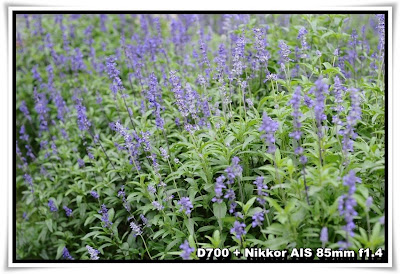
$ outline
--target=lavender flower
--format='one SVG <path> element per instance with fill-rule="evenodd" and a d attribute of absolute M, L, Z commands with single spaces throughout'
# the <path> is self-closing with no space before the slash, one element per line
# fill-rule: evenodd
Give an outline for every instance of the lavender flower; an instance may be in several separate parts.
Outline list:
<path fill-rule="evenodd" d="M 75 54 L 72 55 L 70 61 L 71 59 L 71 67 L 72 71 L 76 73 L 80 70 L 82 71 L 86 70 L 86 66 L 83 60 L 83 55 L 80 49 L 78 48 L 74 48 Z"/>
<path fill-rule="evenodd" d="M 79 129 L 83 132 L 84 131 L 88 131 L 91 125 L 91 124 L 86 115 L 86 107 L 82 104 L 82 100 L 80 99 L 76 99 L 76 103 L 75 107 L 77 112 L 77 121 Z"/>
<path fill-rule="evenodd" d="M 246 98 L 246 103 L 247 103 L 249 108 L 253 107 L 253 101 L 252 100 L 248 98 L 247 100 Z"/>
<path fill-rule="evenodd" d="M 182 197 L 178 203 L 176 204 L 181 205 L 181 207 L 179 211 L 183 211 L 184 210 L 187 215 L 190 215 L 191 211 L 193 208 L 193 206 L 189 198 L 190 197 Z"/>
<path fill-rule="evenodd" d="M 278 45 L 280 49 L 279 53 L 281 58 L 281 63 L 287 63 L 291 61 L 292 61 L 289 57 L 289 53 L 290 55 L 291 51 L 285 42 L 281 40 Z"/>
<path fill-rule="evenodd" d="M 100 30 L 105 33 L 106 32 L 107 32 L 106 22 L 107 20 L 107 15 L 105 14 L 101 14 L 99 15 L 100 19 Z"/>
<path fill-rule="evenodd" d="M 312 108 L 314 106 L 314 102 L 308 95 L 304 95 L 304 103 L 307 107 Z"/>
<path fill-rule="evenodd" d="M 306 164 L 308 160 L 306 156 L 305 155 L 301 155 L 303 156 L 300 156 L 299 161 L 300 159 L 301 164 L 305 165 Z"/>
<path fill-rule="evenodd" d="M 23 177 L 26 183 L 30 186 L 32 194 L 34 192 L 33 187 L 33 180 L 31 176 L 29 174 L 25 173 Z"/>
<path fill-rule="evenodd" d="M 25 101 L 22 101 L 20 106 L 19 109 L 30 122 L 32 119 L 30 115 L 29 111 L 26 105 Z"/>
<path fill-rule="evenodd" d="M 60 120 L 64 122 L 64 120 L 65 114 L 69 112 L 69 110 L 66 103 L 60 93 L 57 93 L 54 98 L 54 102 L 57 109 L 57 118 Z"/>
<path fill-rule="evenodd" d="M 235 75 L 238 79 L 242 74 L 244 69 L 246 68 L 245 63 L 241 62 L 244 56 L 246 42 L 245 37 L 241 36 L 237 37 L 233 51 L 232 55 L 232 66 L 233 66 L 232 70 L 232 74 Z"/>
<path fill-rule="evenodd" d="M 99 257 L 98 256 L 100 252 L 97 250 L 88 245 L 86 245 L 86 247 L 89 253 L 91 261 L 92 260 L 99 260 Z"/>
<path fill-rule="evenodd" d="M 257 194 L 258 196 L 256 200 L 258 201 L 260 205 L 264 206 L 266 202 L 263 198 L 264 197 L 268 196 L 268 193 L 263 190 L 268 190 L 268 186 L 265 184 L 264 183 L 264 177 L 260 176 L 252 183 L 256 185 L 257 189 Z"/>
<path fill-rule="evenodd" d="M 109 222 L 108 210 L 104 204 L 102 206 L 101 204 L 101 209 L 97 212 L 101 214 L 102 214 L 102 219 L 101 219 L 103 223 L 103 227 L 106 227 L 111 228 L 112 223 L 113 224 L 110 220 Z"/>
<path fill-rule="evenodd" d="M 333 90 L 335 101 L 335 106 L 331 108 L 337 112 L 337 114 L 332 117 L 332 121 L 333 123 L 338 125 L 342 125 L 342 122 L 340 118 L 341 113 L 344 111 L 343 100 L 343 96 L 344 88 L 338 76 L 336 76 L 334 80 L 334 86 Z"/>
<path fill-rule="evenodd" d="M 153 185 L 149 185 L 147 189 L 149 192 L 149 193 L 154 194 L 156 193 L 156 189 Z"/>
<path fill-rule="evenodd" d="M 40 83 L 42 83 L 42 79 L 39 72 L 38 71 L 38 65 L 34 65 L 32 69 L 31 70 L 33 78 Z"/>
<path fill-rule="evenodd" d="M 292 98 L 289 102 L 290 105 L 292 105 L 293 109 L 292 115 L 293 119 L 293 125 L 294 131 L 289 134 L 290 137 L 297 141 L 300 140 L 302 134 L 301 129 L 301 125 L 300 118 L 302 114 L 300 110 L 301 98 L 301 87 L 296 87 L 296 88 Z"/>
<path fill-rule="evenodd" d="M 264 211 L 259 211 L 261 212 L 256 212 L 252 217 L 253 223 L 252 221 L 252 226 L 253 228 L 257 226 L 261 226 L 263 221 L 264 221 Z"/>
<path fill-rule="evenodd" d="M 49 199 L 48 203 L 48 207 L 49 207 L 51 212 L 55 212 L 58 211 L 58 210 L 53 200 L 51 199 Z"/>
<path fill-rule="evenodd" d="M 221 198 L 223 195 L 222 190 L 223 192 L 223 188 L 227 188 L 226 187 L 224 183 L 225 179 L 225 177 L 226 176 L 222 175 L 218 177 L 217 177 L 216 181 L 215 188 L 214 188 L 216 196 L 212 199 L 213 202 L 222 203 L 222 199 Z"/>
<path fill-rule="evenodd" d="M 81 159 L 79 157 L 77 161 L 78 161 L 79 168 L 83 168 L 85 166 L 85 162 Z"/>
<path fill-rule="evenodd" d="M 378 29 L 379 37 L 378 49 L 380 52 L 384 50 L 385 40 L 385 15 L 383 14 L 376 14 L 377 20 L 378 18 L 378 22 L 377 29 Z"/>
<path fill-rule="evenodd" d="M 112 129 L 113 130 L 117 132 L 124 138 L 125 142 L 124 146 L 123 147 L 128 151 L 130 159 L 130 164 L 135 165 L 135 167 L 139 170 L 141 169 L 140 162 L 139 164 L 138 158 L 140 151 L 141 144 L 144 144 L 144 149 L 145 151 L 149 151 L 151 147 L 149 140 L 148 142 L 149 134 L 141 132 L 142 136 L 143 137 L 139 137 L 139 136 L 136 132 L 130 133 L 129 134 L 129 129 L 124 127 L 121 123 L 117 121 L 116 123 L 111 123 L 110 125 Z"/>
<path fill-rule="evenodd" d="M 65 247 L 64 246 L 62 257 L 67 260 L 74 260 L 74 259 L 70 254 L 67 248 Z"/>
<path fill-rule="evenodd" d="M 359 92 L 358 89 L 352 88 L 350 89 L 349 89 L 351 101 L 351 108 L 346 120 L 347 120 L 346 126 L 344 130 L 340 131 L 339 133 L 343 135 L 342 143 L 342 147 L 345 154 L 346 156 L 348 151 L 353 151 L 353 145 L 354 141 L 353 140 L 358 136 L 356 132 L 355 131 L 355 127 L 358 122 L 361 118 L 361 112 Z"/>
<path fill-rule="evenodd" d="M 49 110 L 47 106 L 48 101 L 45 93 L 37 93 L 36 90 L 36 86 L 34 89 L 35 109 L 35 110 L 38 114 L 40 123 L 39 128 L 40 132 L 49 130 L 48 129 L 47 114 Z"/>
<path fill-rule="evenodd" d="M 268 72 L 266 76 L 266 80 L 265 78 L 264 83 L 268 81 L 276 81 L 278 80 L 278 76 L 276 74 L 272 74 Z"/>
<path fill-rule="evenodd" d="M 194 252 L 195 249 L 190 247 L 188 242 L 186 239 L 183 244 L 180 245 L 180 250 L 181 248 L 182 252 L 180 255 L 184 260 L 189 260 L 190 258 L 191 253 Z"/>
<path fill-rule="evenodd" d="M 131 222 L 130 225 L 131 228 L 134 236 L 138 236 L 142 234 L 142 231 L 140 226 L 133 222 Z"/>
<path fill-rule="evenodd" d="M 160 149 L 161 155 L 163 159 L 168 159 L 169 157 L 168 153 L 164 148 L 160 147 Z"/>
<path fill-rule="evenodd" d="M 152 204 L 155 208 L 156 209 L 160 211 L 164 209 L 164 206 L 163 206 L 159 203 L 157 201 L 153 201 Z"/>
<path fill-rule="evenodd" d="M 301 43 L 302 49 L 303 51 L 309 48 L 309 47 L 306 40 L 306 35 L 308 32 L 306 28 L 305 27 L 301 27 L 299 30 L 297 38 L 298 39 L 302 42 Z M 304 57 L 303 58 L 307 56 L 308 55 L 304 54 L 300 57 Z"/>
<path fill-rule="evenodd" d="M 96 199 L 99 199 L 99 194 L 95 191 L 90 191 L 90 195 Z"/>
<path fill-rule="evenodd" d="M 231 228 L 230 232 L 235 235 L 236 238 L 240 240 L 242 235 L 245 235 L 246 233 L 245 229 L 246 225 L 243 223 L 238 222 L 240 221 L 235 221 L 234 224 L 233 228 Z"/>
<path fill-rule="evenodd" d="M 320 240 L 324 246 L 328 241 L 328 231 L 327 227 L 323 227 L 321 230 L 320 236 Z"/>
<path fill-rule="evenodd" d="M 338 206 L 339 214 L 345 218 L 346 224 L 343 229 L 346 233 L 346 240 L 338 242 L 342 249 L 348 249 L 351 245 L 350 241 L 350 237 L 354 237 L 354 230 L 356 226 L 354 223 L 354 217 L 358 215 L 354 208 L 357 204 L 357 203 L 353 195 L 356 190 L 356 183 L 361 183 L 361 179 L 356 176 L 354 170 L 349 170 L 351 171 L 347 175 L 343 177 L 343 185 L 348 187 L 348 192 L 339 198 Z"/>
<path fill-rule="evenodd" d="M 274 153 L 276 149 L 275 142 L 275 137 L 274 135 L 276 131 L 277 131 L 279 126 L 278 122 L 274 121 L 264 112 L 263 115 L 263 120 L 259 130 L 266 132 L 260 137 L 264 138 L 267 143 L 268 147 L 268 153 Z"/>
<path fill-rule="evenodd" d="M 254 28 L 253 30 L 255 41 L 254 46 L 256 50 L 256 57 L 261 65 L 262 64 L 264 63 L 266 65 L 267 62 L 270 57 L 268 50 L 266 50 L 266 48 L 268 44 L 266 40 L 266 29 Z"/>
<path fill-rule="evenodd" d="M 65 211 L 67 216 L 70 217 L 72 214 L 72 209 L 68 208 L 67 206 L 63 206 L 63 208 Z"/>
<path fill-rule="evenodd" d="M 149 226 L 151 224 L 148 223 L 148 219 L 142 214 L 140 214 L 140 217 L 142 221 L 145 226 Z"/>
<path fill-rule="evenodd" d="M 240 164 L 239 166 L 240 159 L 236 156 L 232 158 L 232 165 L 225 169 L 225 171 L 227 175 L 227 180 L 228 178 L 227 184 L 233 184 L 234 180 L 236 177 L 240 177 L 242 174 L 243 169 L 242 168 Z"/>
<path fill-rule="evenodd" d="M 340 49 L 336 48 L 333 53 L 334 56 L 338 57 L 339 55 L 339 50 Z"/>
<path fill-rule="evenodd" d="M 19 137 L 20 139 L 25 141 L 28 142 L 29 140 L 29 136 L 30 135 L 26 134 L 25 130 L 25 126 L 23 125 L 22 125 L 19 132 L 20 133 L 20 137 Z"/>
<path fill-rule="evenodd" d="M 323 133 L 322 128 L 323 128 L 322 123 L 327 118 L 325 112 L 324 114 L 325 106 L 325 102 L 326 94 L 330 93 L 329 92 L 328 89 L 328 85 L 324 83 L 322 78 L 320 77 L 315 83 L 315 87 L 310 88 L 310 93 L 314 93 L 316 98 L 314 108 L 315 116 L 317 123 L 318 133 L 318 137 L 321 138 L 323 137 Z"/>
<path fill-rule="evenodd" d="M 112 56 L 110 56 L 106 58 L 106 70 L 108 75 L 111 80 L 113 80 L 113 85 L 112 83 L 111 90 L 113 91 L 114 95 L 118 92 L 116 91 L 122 91 L 125 89 L 123 85 L 122 81 L 119 76 L 120 72 L 117 68 L 116 65 L 116 58 Z"/>
<path fill-rule="evenodd" d="M 229 201 L 233 201 L 237 198 L 236 197 L 234 190 L 230 188 L 230 189 L 227 190 L 224 196 L 224 198 L 228 199 Z"/>

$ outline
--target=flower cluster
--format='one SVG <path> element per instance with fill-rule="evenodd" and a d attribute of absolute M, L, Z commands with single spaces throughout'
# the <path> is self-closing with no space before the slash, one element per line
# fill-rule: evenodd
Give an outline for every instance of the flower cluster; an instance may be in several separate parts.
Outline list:
<path fill-rule="evenodd" d="M 131 222 L 130 225 L 131 228 L 134 236 L 138 236 L 142 234 L 143 231 L 142 231 L 141 227 L 134 222 Z"/>
<path fill-rule="evenodd" d="M 264 206 L 266 202 L 263 197 L 269 196 L 267 195 L 269 194 L 265 191 L 268 190 L 268 186 L 264 183 L 264 177 L 262 176 L 260 176 L 252 183 L 256 185 L 257 195 L 258 196 L 256 200 L 257 200 L 260 205 Z"/>
<path fill-rule="evenodd" d="M 99 259 L 98 255 L 101 253 L 99 251 L 95 249 L 88 245 L 86 245 L 86 247 L 90 256 L 90 259 L 93 260 L 99 260 Z"/>
<path fill-rule="evenodd" d="M 234 182 L 234 178 L 240 178 L 243 170 L 240 164 L 239 166 L 240 159 L 236 156 L 232 158 L 232 165 L 226 168 L 225 173 L 227 174 L 219 176 L 216 180 L 215 188 L 214 188 L 216 196 L 211 201 L 219 203 L 223 202 L 222 197 L 228 199 L 229 203 L 229 211 L 232 215 L 235 211 L 237 204 L 235 201 L 236 197 L 235 193 L 231 186 Z M 223 195 L 223 191 L 224 187 L 226 189 L 224 197 Z"/>
<path fill-rule="evenodd" d="M 240 221 L 235 221 L 233 226 L 230 231 L 232 235 L 233 234 L 234 234 L 236 238 L 240 240 L 242 236 L 246 234 L 245 227 L 247 226 L 243 223 L 238 222 Z"/>
<path fill-rule="evenodd" d="M 354 197 L 354 194 L 356 190 L 356 183 L 361 183 L 361 180 L 358 176 L 357 178 L 354 170 L 350 170 L 348 174 L 343 177 L 343 185 L 348 187 L 348 192 L 339 197 L 338 206 L 339 214 L 345 218 L 346 224 L 343 228 L 346 234 L 346 240 L 338 242 L 339 246 L 343 249 L 348 249 L 351 245 L 350 238 L 354 236 L 353 230 L 357 227 L 354 222 L 354 217 L 358 215 L 355 209 L 357 203 Z"/>
<path fill-rule="evenodd" d="M 180 211 L 182 211 L 184 210 L 187 215 L 190 215 L 191 211 L 193 208 L 193 206 L 189 198 L 190 197 L 183 197 L 176 203 L 179 205 L 181 205 Z"/>
<path fill-rule="evenodd" d="M 90 195 L 96 199 L 99 199 L 99 194 L 95 191 L 90 191 Z"/>
<path fill-rule="evenodd" d="M 62 257 L 67 260 L 74 260 L 74 259 L 70 254 L 67 248 L 65 247 L 64 246 Z"/>
<path fill-rule="evenodd" d="M 358 135 L 355 131 L 355 127 L 358 122 L 361 118 L 361 112 L 360 101 L 359 90 L 354 88 L 349 88 L 349 92 L 351 100 L 351 108 L 346 119 L 346 125 L 344 129 L 340 131 L 340 134 L 343 135 L 342 143 L 342 147 L 346 156 L 349 151 L 352 152 L 353 148 L 354 139 L 356 139 Z"/>
<path fill-rule="evenodd" d="M 335 100 L 335 105 L 331 108 L 336 111 L 336 115 L 332 116 L 332 121 L 333 123 L 338 125 L 342 125 L 342 122 L 340 117 L 342 112 L 344 111 L 343 101 L 343 97 L 345 89 L 345 88 L 342 84 L 338 76 L 336 76 L 334 80 L 333 92 Z"/>
<path fill-rule="evenodd" d="M 183 244 L 182 242 L 181 246 L 180 244 L 180 248 L 182 251 L 183 252 L 179 255 L 185 260 L 189 260 L 190 258 L 191 253 L 195 251 L 195 249 L 190 247 L 188 242 L 186 239 Z"/>
<path fill-rule="evenodd" d="M 64 211 L 65 210 L 67 217 L 73 216 L 72 215 L 72 209 L 68 208 L 67 206 L 63 206 Z"/>
<path fill-rule="evenodd" d="M 279 51 L 281 58 L 281 62 L 283 63 L 287 63 L 291 61 L 292 61 L 289 57 L 289 53 L 290 55 L 291 51 L 288 46 L 283 40 L 279 41 L 279 46 L 280 50 Z"/>
<path fill-rule="evenodd" d="M 129 203 L 126 198 L 125 190 L 125 186 L 123 185 L 122 184 L 120 191 L 118 191 L 117 196 L 122 198 L 124 208 L 129 212 L 130 212 L 131 208 Z"/>
<path fill-rule="evenodd" d="M 301 43 L 302 48 L 301 48 L 303 51 L 308 49 L 309 47 L 306 40 L 306 35 L 308 32 L 306 28 L 305 27 L 301 27 L 299 30 L 297 38 L 298 39 L 302 42 Z M 304 57 L 303 58 L 307 56 L 308 55 L 304 54 L 300 57 Z"/>
<path fill-rule="evenodd" d="M 113 223 L 109 220 L 108 211 L 108 210 L 104 204 L 103 205 L 102 203 L 101 208 L 98 212 L 98 213 L 102 214 L 102 219 L 101 219 L 103 223 L 103 227 L 106 227 L 111 228 L 111 226 Z"/>
<path fill-rule="evenodd" d="M 51 199 L 49 199 L 48 204 L 48 206 L 51 212 L 55 212 L 59 210 L 58 209 L 53 200 Z"/>
<path fill-rule="evenodd" d="M 34 192 L 33 185 L 33 181 L 32 177 L 28 174 L 24 174 L 24 176 L 23 176 L 25 181 L 29 186 L 31 190 L 32 194 Z"/>
<path fill-rule="evenodd" d="M 259 129 L 259 130 L 264 132 L 265 134 L 262 135 L 262 138 L 264 138 L 268 146 L 268 153 L 274 154 L 272 153 L 274 153 L 276 149 L 275 142 L 275 132 L 278 130 L 279 126 L 279 122 L 272 120 L 264 111 L 263 116 L 262 123 Z"/>
<path fill-rule="evenodd" d="M 79 129 L 83 132 L 84 131 L 88 131 L 91 125 L 91 124 L 86 115 L 86 107 L 83 105 L 82 100 L 77 98 L 76 101 L 75 107 L 77 112 L 77 121 Z"/>
<path fill-rule="evenodd" d="M 314 107 L 315 120 L 316 118 L 318 132 L 317 133 L 319 138 L 323 138 L 323 123 L 327 118 L 326 114 L 325 113 L 325 103 L 326 95 L 329 94 L 329 87 L 324 81 L 321 77 L 315 82 L 315 86 L 310 89 L 309 93 L 313 93 L 316 97 Z"/>

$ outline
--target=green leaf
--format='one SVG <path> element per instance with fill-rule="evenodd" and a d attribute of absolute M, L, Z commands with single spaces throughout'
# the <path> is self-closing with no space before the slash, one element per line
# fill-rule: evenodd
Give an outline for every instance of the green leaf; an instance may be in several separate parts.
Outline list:
<path fill-rule="evenodd" d="M 193 235 L 195 233 L 194 230 L 194 220 L 191 218 L 187 219 L 185 219 L 184 223 L 188 230 L 190 235 Z"/>
<path fill-rule="evenodd" d="M 227 208 L 225 203 L 223 202 L 221 203 L 213 203 L 213 210 L 214 216 L 220 219 L 224 218 L 226 216 Z"/>
<path fill-rule="evenodd" d="M 57 260 L 61 258 L 63 251 L 63 250 L 65 246 L 66 245 L 62 244 L 58 246 L 57 250 L 56 257 L 55 259 Z"/>
<path fill-rule="evenodd" d="M 115 214 L 114 208 L 112 208 L 108 211 L 109 221 L 112 222 Z"/>
<path fill-rule="evenodd" d="M 50 232 L 53 232 L 53 226 L 52 228 L 53 223 L 52 219 L 47 219 L 45 222 Z"/>
<path fill-rule="evenodd" d="M 251 207 L 254 203 L 257 197 L 254 197 L 249 200 L 248 201 L 244 206 L 243 209 L 246 216 L 248 212 Z"/>

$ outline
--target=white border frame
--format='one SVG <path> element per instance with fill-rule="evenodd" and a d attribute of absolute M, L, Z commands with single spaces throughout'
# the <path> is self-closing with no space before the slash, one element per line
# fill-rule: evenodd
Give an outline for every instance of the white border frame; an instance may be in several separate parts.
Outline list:
<path fill-rule="evenodd" d="M 268 267 L 272 265 L 283 266 L 288 266 L 294 269 L 298 267 L 364 267 L 392 267 L 393 263 L 393 236 L 392 232 L 393 220 L 392 204 L 393 194 L 393 137 L 393 70 L 393 53 L 392 48 L 393 40 L 393 25 L 392 6 L 370 7 L 350 7 L 321 7 L 302 9 L 278 9 L 283 11 L 289 11 L 293 10 L 300 11 L 328 10 L 346 11 L 350 10 L 355 11 L 369 11 L 373 10 L 388 11 L 388 73 L 388 85 L 387 89 L 388 93 L 388 130 L 388 161 L 387 165 L 388 171 L 388 216 L 385 216 L 385 223 L 388 227 L 388 234 L 389 238 L 388 245 L 388 263 L 288 263 L 284 263 L 262 264 Z M 12 185 L 14 180 L 13 175 L 13 122 L 12 124 L 13 110 L 12 91 L 13 85 L 13 47 L 12 43 L 13 35 L 12 29 L 13 25 L 12 15 L 13 11 L 28 10 L 52 10 L 68 10 L 72 11 L 79 10 L 90 11 L 95 9 L 84 7 L 41 7 L 17 6 L 19 7 L 8 6 L 8 13 L 8 94 L 8 162 L 8 182 L 12 182 L 7 184 L 8 192 L 8 267 L 21 267 L 32 268 L 39 267 L 43 268 L 50 267 L 96 267 L 109 268 L 103 263 L 92 264 L 90 263 L 13 263 L 13 239 L 12 235 L 13 229 L 12 203 L 13 197 L 12 193 L 13 189 Z M 197 267 L 206 265 L 215 267 L 216 263 L 191 263 L 189 264 L 180 264 L 184 267 Z M 279 10 L 275 8 L 271 9 L 272 10 L 249 7 L 249 10 L 259 11 L 266 10 L 270 11 Z M 147 10 L 162 11 L 168 11 L 168 9 L 153 8 Z M 105 8 L 101 4 L 97 10 L 113 10 Z M 164 263 L 153 263 L 159 265 L 160 270 L 163 267 Z M 246 266 L 255 266 L 250 263 L 240 264 Z M 131 9 L 139 12 L 147 9 Z M 241 269 L 238 262 L 234 268 Z M 115 263 L 109 262 L 114 265 L 122 263 Z M 116 9 L 122 11 L 127 9 Z M 182 9 L 186 11 L 192 9 Z M 202 12 L 208 10 L 198 10 Z M 171 263 L 177 268 L 175 263 Z"/>

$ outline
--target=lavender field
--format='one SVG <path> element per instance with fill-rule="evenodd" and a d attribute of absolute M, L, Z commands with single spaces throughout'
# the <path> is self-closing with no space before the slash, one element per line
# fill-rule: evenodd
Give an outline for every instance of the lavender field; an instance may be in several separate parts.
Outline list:
<path fill-rule="evenodd" d="M 368 248 L 379 257 L 385 250 L 385 15 L 374 14 L 64 14 L 18 14 L 16 21 L 16 228 L 16 253 L 19 260 L 197 260 L 197 248 L 228 248 L 231 252 L 251 247 L 275 249 L 312 248 L 328 247 L 337 250 L 355 250 Z M 231 260 L 245 259 L 229 254 Z"/>

